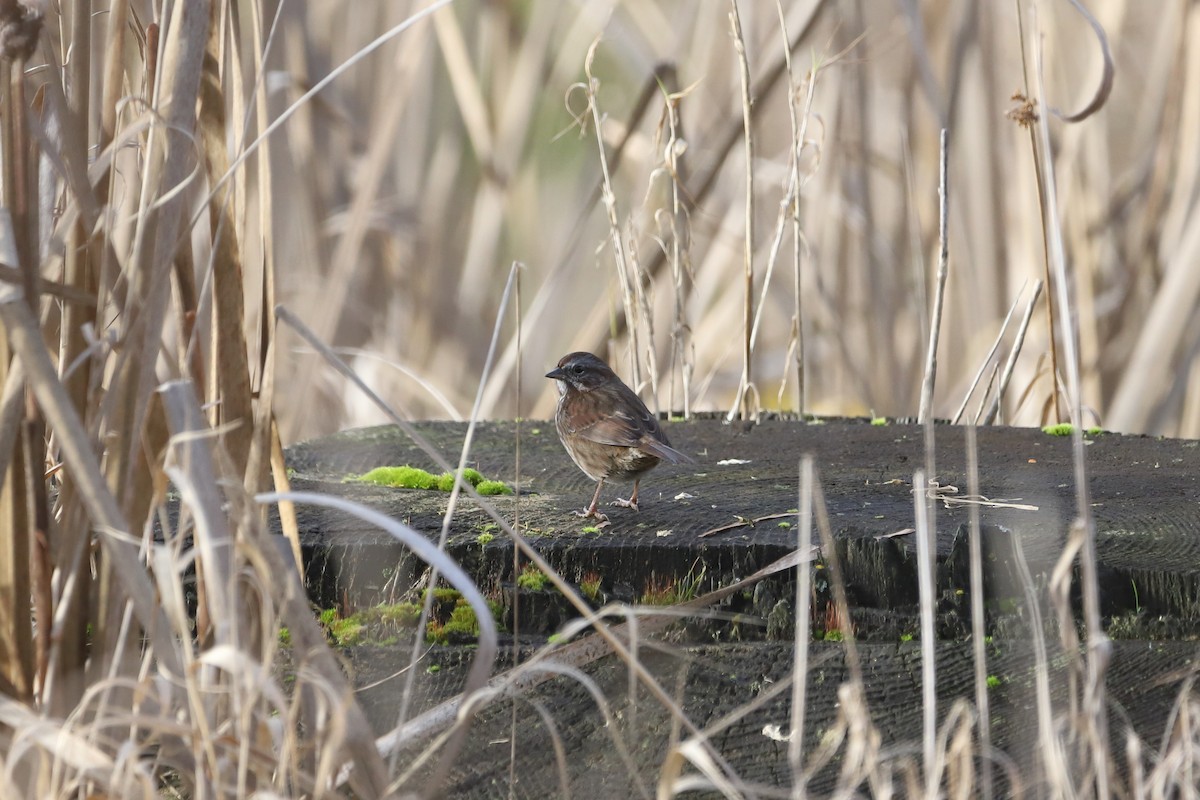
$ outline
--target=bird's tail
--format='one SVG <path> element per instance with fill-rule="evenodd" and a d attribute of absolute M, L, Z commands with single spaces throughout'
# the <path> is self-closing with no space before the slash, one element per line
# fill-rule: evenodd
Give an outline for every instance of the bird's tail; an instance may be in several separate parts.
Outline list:
<path fill-rule="evenodd" d="M 652 439 L 638 445 L 639 449 L 649 453 L 659 458 L 676 464 L 685 463 L 695 463 L 694 459 L 686 454 L 681 452 L 662 442 Z"/>

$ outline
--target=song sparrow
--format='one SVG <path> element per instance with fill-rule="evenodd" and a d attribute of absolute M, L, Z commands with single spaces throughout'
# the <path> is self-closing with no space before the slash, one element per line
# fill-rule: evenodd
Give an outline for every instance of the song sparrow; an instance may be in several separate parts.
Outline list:
<path fill-rule="evenodd" d="M 585 352 L 575 352 L 563 357 L 546 377 L 556 380 L 559 396 L 555 419 L 559 438 L 576 465 L 598 484 L 589 507 L 575 514 L 607 522 L 607 517 L 596 509 L 601 491 L 606 479 L 633 480 L 633 490 L 629 500 L 618 499 L 612 504 L 637 510 L 640 477 L 664 459 L 672 463 L 693 462 L 691 458 L 671 447 L 657 420 L 637 395 L 598 356 Z"/>

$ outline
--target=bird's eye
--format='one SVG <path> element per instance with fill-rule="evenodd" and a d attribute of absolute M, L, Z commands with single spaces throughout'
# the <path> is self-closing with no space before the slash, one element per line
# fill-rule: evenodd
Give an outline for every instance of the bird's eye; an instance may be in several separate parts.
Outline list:
<path fill-rule="evenodd" d="M 572 374 L 577 375 L 582 375 L 584 372 L 584 368 L 581 364 L 576 364 L 571 367 Z"/>

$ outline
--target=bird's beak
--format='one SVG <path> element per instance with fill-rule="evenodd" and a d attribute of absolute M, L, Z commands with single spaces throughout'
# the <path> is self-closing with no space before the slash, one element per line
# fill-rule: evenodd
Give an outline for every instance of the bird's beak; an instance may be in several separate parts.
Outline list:
<path fill-rule="evenodd" d="M 566 380 L 566 374 L 560 367 L 548 372 L 545 376 L 546 378 L 558 380 Z"/>

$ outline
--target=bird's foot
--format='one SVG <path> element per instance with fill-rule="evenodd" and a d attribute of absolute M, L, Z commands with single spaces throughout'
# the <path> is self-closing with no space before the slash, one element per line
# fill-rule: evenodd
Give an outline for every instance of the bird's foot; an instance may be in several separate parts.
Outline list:
<path fill-rule="evenodd" d="M 639 511 L 639 507 L 636 501 L 632 499 L 627 500 L 619 498 L 611 502 L 611 505 L 625 508 L 629 508 L 636 512 Z"/>
<path fill-rule="evenodd" d="M 598 528 L 603 528 L 609 524 L 608 517 L 594 506 L 590 508 L 574 512 L 575 515 L 585 519 L 592 518 L 596 520 Z"/>

